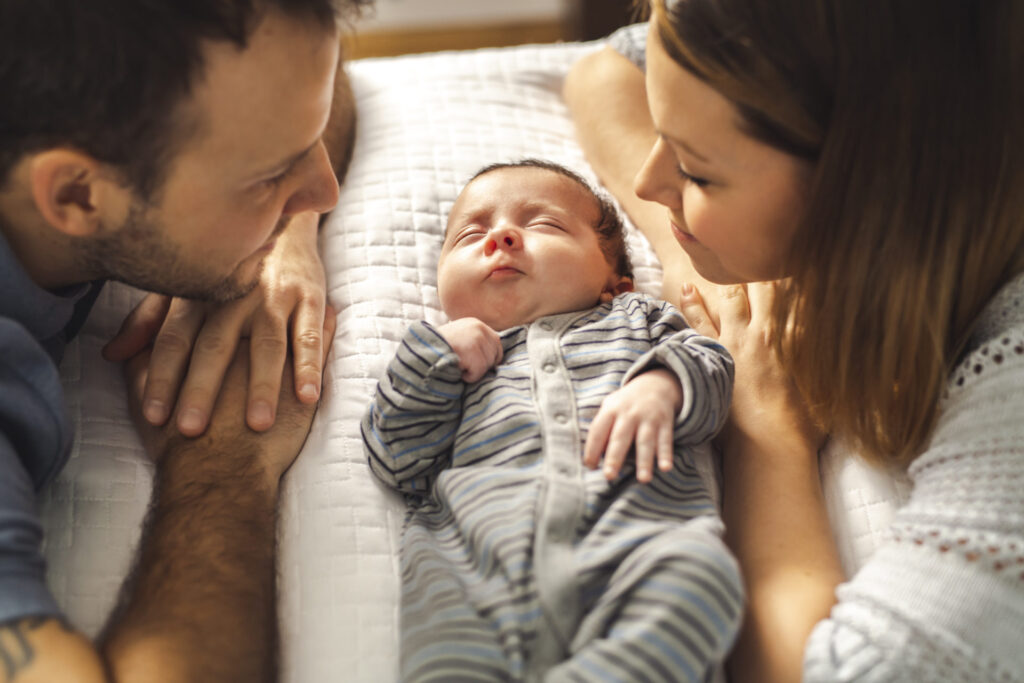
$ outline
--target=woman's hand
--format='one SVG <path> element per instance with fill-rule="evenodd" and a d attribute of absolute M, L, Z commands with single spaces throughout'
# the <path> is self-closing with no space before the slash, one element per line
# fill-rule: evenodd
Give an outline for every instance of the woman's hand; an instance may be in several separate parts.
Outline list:
<path fill-rule="evenodd" d="M 718 315 L 717 320 L 710 315 L 700 291 L 691 285 L 682 287 L 679 307 L 688 323 L 701 334 L 719 340 L 731 353 L 735 362 L 735 379 L 730 420 L 717 439 L 724 448 L 731 439 L 758 440 L 768 438 L 775 440 L 782 439 L 803 445 L 800 451 L 816 454 L 824 439 L 824 433 L 813 423 L 806 405 L 791 379 L 783 369 L 774 350 L 770 317 L 777 286 L 773 281 L 720 287 L 714 294 Z"/>
<path fill-rule="evenodd" d="M 689 323 L 700 333 L 717 338 L 732 353 L 735 363 L 735 384 L 730 419 L 719 438 L 723 460 L 723 517 L 726 527 L 726 541 L 742 566 L 749 604 L 741 633 L 728 663 L 732 680 L 775 682 L 800 680 L 805 643 L 815 624 L 827 617 L 835 599 L 835 588 L 844 578 L 828 520 L 816 457 L 824 435 L 811 421 L 805 404 L 777 358 L 772 345 L 770 315 L 777 285 L 769 282 L 719 288 L 718 309 L 720 324 L 713 325 L 697 289 L 684 287 L 679 306 Z"/>
<path fill-rule="evenodd" d="M 275 422 L 283 368 L 290 348 L 293 358 L 295 395 L 302 403 L 311 404 L 319 399 L 322 378 L 325 316 L 334 314 L 326 307 L 325 274 L 317 249 L 318 214 L 311 212 L 295 216 L 266 260 L 258 286 L 245 297 L 221 306 L 149 294 L 125 320 L 120 330 L 104 349 L 105 359 L 124 362 L 153 342 L 152 360 L 142 399 L 142 411 L 148 423 L 162 426 L 172 414 L 181 433 L 194 437 L 205 431 L 226 372 L 241 338 L 249 337 L 249 363 L 246 420 L 250 428 L 263 432 Z"/>

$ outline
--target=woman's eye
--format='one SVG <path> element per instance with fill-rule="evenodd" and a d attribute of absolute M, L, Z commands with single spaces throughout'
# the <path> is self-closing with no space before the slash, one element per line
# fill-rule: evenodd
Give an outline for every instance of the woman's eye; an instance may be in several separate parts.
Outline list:
<path fill-rule="evenodd" d="M 702 188 L 707 186 L 710 183 L 707 179 L 695 176 L 688 173 L 680 166 L 676 166 L 677 170 L 680 177 L 684 180 Z"/>

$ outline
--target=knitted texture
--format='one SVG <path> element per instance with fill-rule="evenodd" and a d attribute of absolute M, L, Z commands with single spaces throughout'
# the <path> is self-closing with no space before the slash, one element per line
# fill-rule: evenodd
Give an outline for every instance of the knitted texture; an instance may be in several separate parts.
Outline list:
<path fill-rule="evenodd" d="M 896 516 L 887 541 L 858 574 L 837 590 L 839 602 L 828 619 L 817 626 L 809 641 L 805 659 L 805 681 L 1024 681 L 1024 277 L 1018 277 L 998 294 L 981 317 L 969 350 L 952 373 L 940 405 L 940 420 L 927 448 L 908 468 L 913 487 L 910 501 Z"/>

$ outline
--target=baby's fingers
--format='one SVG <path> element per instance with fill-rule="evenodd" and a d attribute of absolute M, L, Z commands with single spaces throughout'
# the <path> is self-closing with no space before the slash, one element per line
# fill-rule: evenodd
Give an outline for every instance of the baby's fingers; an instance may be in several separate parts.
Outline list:
<path fill-rule="evenodd" d="M 605 449 L 614 419 L 610 412 L 603 410 L 599 410 L 588 431 L 584 449 L 583 464 L 590 469 L 596 469 L 599 465 L 603 453 Z"/>

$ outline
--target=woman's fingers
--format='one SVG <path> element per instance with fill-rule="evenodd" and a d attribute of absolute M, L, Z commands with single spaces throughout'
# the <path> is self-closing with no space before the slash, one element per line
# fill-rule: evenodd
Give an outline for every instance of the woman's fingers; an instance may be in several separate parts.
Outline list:
<path fill-rule="evenodd" d="M 686 283 L 681 287 L 680 300 L 680 310 L 689 325 L 699 333 L 705 336 L 718 339 L 719 331 L 714 325 L 699 291 L 691 283 Z"/>
<path fill-rule="evenodd" d="M 750 317 L 752 322 L 758 325 L 763 325 L 769 323 L 776 293 L 777 282 L 766 282 L 750 283 L 747 287 L 747 294 L 749 301 Z"/>

